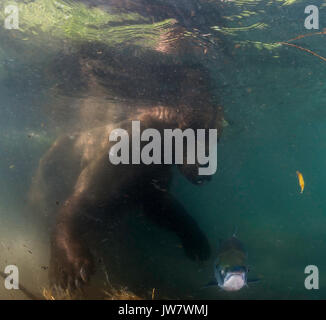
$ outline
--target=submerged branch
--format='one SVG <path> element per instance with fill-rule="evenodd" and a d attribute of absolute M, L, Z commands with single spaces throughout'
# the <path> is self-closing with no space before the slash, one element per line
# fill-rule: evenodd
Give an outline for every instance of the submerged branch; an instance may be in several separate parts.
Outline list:
<path fill-rule="evenodd" d="M 294 47 L 298 49 L 306 52 L 313 55 L 326 62 L 326 58 L 322 56 L 321 56 L 314 52 L 310 50 L 305 48 L 291 43 L 285 42 L 277 42 L 280 44 L 289 46 Z"/>
<path fill-rule="evenodd" d="M 326 29 L 322 30 L 324 31 L 312 33 L 300 35 L 295 38 L 287 40 L 286 42 L 289 42 L 301 39 L 303 38 L 312 36 L 317 35 L 326 35 Z"/>

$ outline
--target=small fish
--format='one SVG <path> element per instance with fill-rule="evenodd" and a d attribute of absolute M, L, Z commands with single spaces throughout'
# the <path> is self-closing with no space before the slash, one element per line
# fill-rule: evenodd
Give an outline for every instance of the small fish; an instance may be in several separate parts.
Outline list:
<path fill-rule="evenodd" d="M 247 280 L 247 275 L 249 271 L 247 263 L 247 254 L 241 241 L 240 242 L 234 233 L 233 236 L 225 241 L 221 242 L 220 247 L 218 251 L 217 258 L 214 265 L 214 271 L 215 279 L 205 287 L 217 286 L 223 290 L 228 291 L 237 291 L 241 289 L 245 286 L 250 282 L 255 282 L 259 280 Z"/>
<path fill-rule="evenodd" d="M 304 190 L 305 184 L 302 173 L 301 173 L 298 171 L 296 171 L 296 172 L 298 179 L 299 185 L 301 189 L 301 194 L 302 194 Z"/>

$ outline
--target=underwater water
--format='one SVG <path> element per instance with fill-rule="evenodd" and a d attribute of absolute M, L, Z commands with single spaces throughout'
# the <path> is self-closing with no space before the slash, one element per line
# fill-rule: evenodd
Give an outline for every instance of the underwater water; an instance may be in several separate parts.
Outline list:
<path fill-rule="evenodd" d="M 152 299 L 153 287 L 157 299 L 326 299 L 326 285 L 325 227 L 326 221 L 325 185 L 326 131 L 326 61 L 299 48 L 304 48 L 326 57 L 325 34 L 302 37 L 292 42 L 287 40 L 303 35 L 322 31 L 326 26 L 326 7 L 323 1 L 220 1 L 196 0 L 188 1 L 156 0 L 145 10 L 147 1 L 136 1 L 137 7 L 129 6 L 129 1 L 95 1 L 36 0 L 32 1 L 16 1 L 20 7 L 20 30 L 7 30 L 0 27 L 0 242 L 0 272 L 8 265 L 18 265 L 21 285 L 38 298 L 43 298 L 43 289 L 50 286 L 48 276 L 53 216 L 36 212 L 29 204 L 30 187 L 40 160 L 58 137 L 89 127 L 88 118 L 92 108 L 109 104 L 120 117 L 127 110 L 119 109 L 119 102 L 104 98 L 100 90 L 95 89 L 85 96 L 84 87 L 76 63 L 77 55 L 87 67 L 93 55 L 87 47 L 98 46 L 97 53 L 114 50 L 114 58 L 132 65 L 136 59 L 146 65 L 150 59 L 158 59 L 152 52 L 174 57 L 171 61 L 195 61 L 206 67 L 212 79 L 212 94 L 217 104 L 223 107 L 226 125 L 218 145 L 218 170 L 210 182 L 198 187 L 190 183 L 175 169 L 170 190 L 195 220 L 208 239 L 212 255 L 207 261 L 191 261 L 185 254 L 178 237 L 154 224 L 137 209 L 108 226 L 95 222 L 92 250 L 97 261 L 96 272 L 83 298 L 110 298 L 105 292 L 126 290 L 146 299 Z M 261 279 L 237 292 L 225 292 L 215 287 L 202 289 L 214 276 L 214 266 L 220 240 L 231 237 L 235 228 L 248 253 L 249 275 Z M 315 4 L 320 12 L 320 30 L 304 29 L 305 6 Z M 305 277 L 304 270 L 307 265 L 317 265 L 320 274 L 318 290 L 307 290 L 304 285 Z M 6 290 L 0 279 L 0 299 L 29 299 L 22 290 Z M 305 182 L 304 192 L 300 193 L 296 171 L 302 172 Z M 175 20 L 182 29 L 184 42 L 178 42 L 178 30 L 173 30 Z M 101 60 L 105 65 L 116 64 L 109 54 Z M 78 111 L 87 113 L 83 123 L 75 116 Z M 293 43 L 300 47 L 292 47 L 278 42 Z M 56 207 L 56 197 L 48 207 Z M 6 17 L 1 12 L 0 21 Z M 133 87 L 135 79 L 128 82 Z M 4 13 L 5 3 L 0 9 Z"/>

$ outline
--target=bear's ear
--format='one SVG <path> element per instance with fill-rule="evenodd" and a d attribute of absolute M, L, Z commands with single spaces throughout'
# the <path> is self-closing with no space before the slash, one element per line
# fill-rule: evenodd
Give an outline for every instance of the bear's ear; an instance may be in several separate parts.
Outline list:
<path fill-rule="evenodd" d="M 203 56 L 208 52 L 195 42 L 198 40 L 191 37 L 184 36 L 188 32 L 184 27 L 180 26 L 176 20 L 171 20 L 171 27 L 161 34 L 160 40 L 155 47 L 155 51 L 165 54 L 168 54 L 181 57 L 182 56 L 190 55 L 195 57 L 199 57 Z"/>

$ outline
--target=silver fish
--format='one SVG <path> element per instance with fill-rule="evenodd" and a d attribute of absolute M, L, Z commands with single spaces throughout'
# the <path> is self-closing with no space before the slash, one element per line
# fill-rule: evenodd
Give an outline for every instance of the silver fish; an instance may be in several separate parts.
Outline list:
<path fill-rule="evenodd" d="M 256 282 L 258 280 L 252 280 L 248 281 L 247 275 L 249 270 L 248 267 L 248 256 L 246 251 L 241 241 L 240 241 L 234 233 L 232 237 L 222 242 L 221 243 L 218 251 L 217 258 L 214 264 L 214 271 L 215 279 L 205 287 L 217 286 L 223 290 L 228 291 L 237 291 L 241 289 L 246 286 L 248 282 Z"/>

